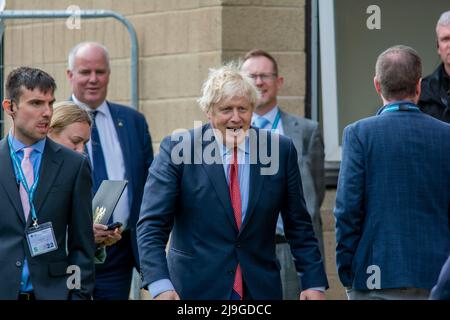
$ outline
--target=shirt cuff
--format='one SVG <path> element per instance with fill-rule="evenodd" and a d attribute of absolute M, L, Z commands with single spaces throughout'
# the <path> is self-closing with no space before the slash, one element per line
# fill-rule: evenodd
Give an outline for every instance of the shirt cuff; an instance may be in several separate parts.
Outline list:
<path fill-rule="evenodd" d="M 167 291 L 175 291 L 174 287 L 170 280 L 168 279 L 163 279 L 155 281 L 149 284 L 148 289 L 149 292 L 152 299 L 156 297 L 160 294 Z"/>
<path fill-rule="evenodd" d="M 309 290 L 314 290 L 319 291 L 324 293 L 326 289 L 325 287 L 314 287 L 306 289 Z"/>

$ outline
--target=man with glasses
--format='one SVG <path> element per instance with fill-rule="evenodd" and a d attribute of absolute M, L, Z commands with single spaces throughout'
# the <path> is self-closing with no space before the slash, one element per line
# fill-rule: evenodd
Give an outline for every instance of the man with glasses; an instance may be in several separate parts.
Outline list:
<path fill-rule="evenodd" d="M 262 50 L 252 50 L 245 55 L 241 69 L 253 79 L 262 96 L 258 101 L 252 119 L 253 126 L 265 129 L 273 130 L 292 139 L 298 154 L 298 165 L 300 170 L 304 195 L 308 211 L 311 217 L 315 233 L 318 240 L 322 258 L 324 254 L 322 228 L 320 213 L 320 207 L 323 200 L 325 191 L 324 182 L 324 148 L 319 126 L 317 122 L 284 112 L 278 107 L 277 95 L 283 84 L 284 79 L 278 75 L 278 65 L 273 56 Z M 280 216 L 277 224 L 276 249 L 278 259 L 281 265 L 281 274 L 283 286 L 283 299 L 298 299 L 299 294 L 302 290 L 301 286 L 284 233 L 282 220 Z"/>

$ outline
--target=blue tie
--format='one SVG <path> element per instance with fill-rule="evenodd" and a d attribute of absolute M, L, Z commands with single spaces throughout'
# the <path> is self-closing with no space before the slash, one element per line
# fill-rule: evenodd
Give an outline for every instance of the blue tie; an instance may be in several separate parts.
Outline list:
<path fill-rule="evenodd" d="M 93 193 L 95 194 L 103 180 L 108 180 L 108 176 L 107 174 L 105 160 L 96 124 L 96 116 L 99 111 L 92 111 L 92 115 L 93 121 L 91 133 L 92 156 L 93 162 L 93 174 L 92 172 L 93 180 Z"/>
<path fill-rule="evenodd" d="M 261 116 L 256 119 L 255 118 L 254 125 L 255 127 L 263 129 L 264 128 L 270 123 L 270 121 L 264 117 Z"/>

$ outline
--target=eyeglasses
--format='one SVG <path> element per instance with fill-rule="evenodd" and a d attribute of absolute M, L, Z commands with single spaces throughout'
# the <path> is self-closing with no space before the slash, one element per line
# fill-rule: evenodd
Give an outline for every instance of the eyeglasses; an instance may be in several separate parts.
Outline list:
<path fill-rule="evenodd" d="M 259 78 L 264 82 L 268 82 L 274 79 L 277 75 L 276 73 L 269 73 L 267 74 L 250 74 L 248 75 L 251 79 L 255 81 Z"/>

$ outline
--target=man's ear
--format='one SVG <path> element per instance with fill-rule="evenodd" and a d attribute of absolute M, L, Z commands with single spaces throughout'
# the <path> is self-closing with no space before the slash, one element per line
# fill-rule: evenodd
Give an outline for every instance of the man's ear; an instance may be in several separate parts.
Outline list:
<path fill-rule="evenodd" d="M 73 76 L 73 72 L 71 70 L 67 69 L 66 72 L 67 77 L 69 81 L 71 81 Z"/>
<path fill-rule="evenodd" d="M 373 80 L 374 86 L 376 91 L 380 96 L 381 94 L 381 86 L 376 77 L 376 75 Z"/>
<path fill-rule="evenodd" d="M 421 91 L 421 85 L 422 79 L 421 77 L 416 85 L 416 93 L 417 97 L 420 97 Z"/>
<path fill-rule="evenodd" d="M 11 100 L 9 99 L 4 99 L 2 103 L 2 106 L 5 112 L 13 118 L 15 113 L 15 111 L 13 109 L 13 104 Z"/>
<path fill-rule="evenodd" d="M 284 78 L 280 76 L 281 77 L 277 77 L 276 81 L 277 85 L 277 91 L 280 91 L 284 83 Z"/>

